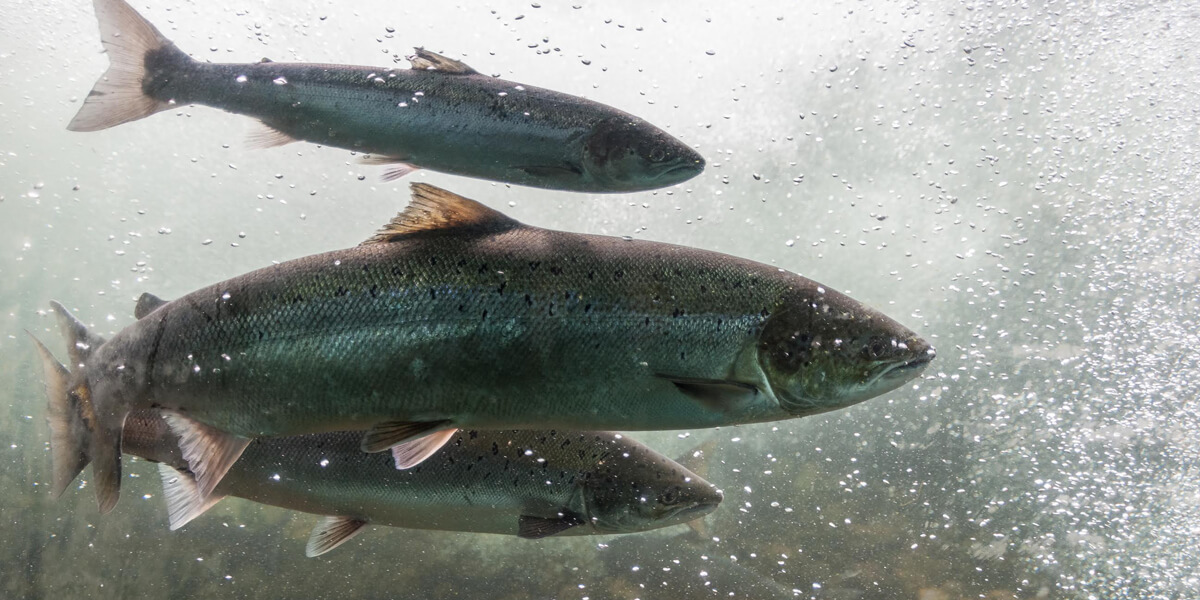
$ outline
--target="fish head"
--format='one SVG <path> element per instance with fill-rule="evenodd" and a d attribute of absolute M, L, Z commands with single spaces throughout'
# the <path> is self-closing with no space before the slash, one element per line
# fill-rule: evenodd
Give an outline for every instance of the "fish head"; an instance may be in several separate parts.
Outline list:
<path fill-rule="evenodd" d="M 597 182 L 603 184 L 613 191 L 638 191 L 670 186 L 692 178 L 704 170 L 705 162 L 699 153 L 664 131 L 640 119 L 628 115 L 605 119 L 594 125 L 584 140 L 582 165 L 585 171 Z"/>
<path fill-rule="evenodd" d="M 633 450 L 625 449 L 600 461 L 593 472 L 581 483 L 583 502 L 588 519 L 597 533 L 626 533 L 649 530 L 684 523 L 701 518 L 716 509 L 722 499 L 722 493 L 704 479 L 668 458 L 638 444 Z"/>
<path fill-rule="evenodd" d="M 914 332 L 887 316 L 837 292 L 814 283 L 790 290 L 782 303 L 765 321 L 758 340 L 758 361 L 780 406 L 794 417 L 816 414 L 849 406 L 897 388 L 920 374 L 936 355 L 933 347 Z"/>

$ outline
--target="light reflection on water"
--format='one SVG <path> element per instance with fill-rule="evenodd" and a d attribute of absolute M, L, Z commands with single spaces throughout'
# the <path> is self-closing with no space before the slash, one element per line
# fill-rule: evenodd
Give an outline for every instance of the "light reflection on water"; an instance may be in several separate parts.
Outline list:
<path fill-rule="evenodd" d="M 703 537 L 680 528 L 628 538 L 525 541 L 489 536 L 378 529 L 317 560 L 304 559 L 303 546 L 315 517 L 229 500 L 178 532 L 169 532 L 153 465 L 132 461 L 125 499 L 114 513 L 100 518 L 85 477 L 52 503 L 40 371 L 22 328 L 60 347 L 46 302 L 60 299 L 104 335 L 132 321 L 133 299 L 146 290 L 166 298 L 277 261 L 359 243 L 404 205 L 406 182 L 384 184 L 345 151 L 300 144 L 267 150 L 245 149 L 246 120 L 203 107 L 186 107 L 101 133 L 79 135 L 63 129 L 104 64 L 90 7 L 14 6 L 0 23 L 0 66 L 9 85 L 0 86 L 1 309 L 0 370 L 6 392 L 3 553 L 11 574 L 0 586 L 6 597 L 252 596 L 372 597 L 377 595 L 593 598 L 753 597 L 896 598 L 1176 597 L 1197 586 L 1191 541 L 1197 529 L 1197 303 L 1196 180 L 1195 17 L 1186 5 L 1147 6 L 775 5 L 691 4 L 687 10 L 643 3 L 408 7 L 388 3 L 196 6 L 173 3 L 138 6 L 194 57 L 216 61 L 297 60 L 386 65 L 415 45 L 458 54 L 482 72 L 590 97 L 636 113 L 700 149 L 710 166 L 699 178 L 668 190 L 612 197 L 546 192 L 426 173 L 409 176 L 455 190 L 539 226 L 684 243 L 765 261 L 812 277 L 894 315 L 930 337 L 940 354 L 922 381 L 848 410 L 786 423 L 635 436 L 671 456 L 703 440 L 718 440 L 708 477 L 727 494 Z"/>

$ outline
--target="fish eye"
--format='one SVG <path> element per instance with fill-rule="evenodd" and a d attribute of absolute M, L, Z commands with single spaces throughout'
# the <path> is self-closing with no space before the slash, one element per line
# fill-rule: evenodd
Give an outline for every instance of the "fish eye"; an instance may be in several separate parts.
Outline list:
<path fill-rule="evenodd" d="M 660 503 L 666 505 L 674 505 L 678 500 L 680 491 L 678 486 L 672 486 L 662 493 L 659 499 Z"/>
<path fill-rule="evenodd" d="M 877 338 L 870 340 L 870 343 L 863 347 L 862 352 L 865 358 L 873 360 L 882 358 L 886 354 L 888 347 L 883 340 Z"/>
<path fill-rule="evenodd" d="M 652 148 L 648 154 L 649 159 L 653 162 L 659 162 L 663 161 L 666 157 L 666 150 L 660 146 Z"/>

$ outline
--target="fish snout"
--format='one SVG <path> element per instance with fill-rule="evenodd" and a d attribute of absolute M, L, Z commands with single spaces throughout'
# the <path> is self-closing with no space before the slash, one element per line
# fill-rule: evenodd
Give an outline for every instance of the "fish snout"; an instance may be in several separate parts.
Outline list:
<path fill-rule="evenodd" d="M 901 376 L 907 379 L 914 377 L 924 370 L 936 356 L 936 349 L 924 339 L 915 334 L 903 343 L 903 352 L 897 357 L 898 362 L 888 375 L 894 377 Z"/>

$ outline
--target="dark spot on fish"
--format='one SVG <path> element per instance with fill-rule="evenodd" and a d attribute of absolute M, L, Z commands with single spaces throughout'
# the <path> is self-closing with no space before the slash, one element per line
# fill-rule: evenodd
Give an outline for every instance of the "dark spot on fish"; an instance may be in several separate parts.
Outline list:
<path fill-rule="evenodd" d="M 533 304 L 530 294 L 526 294 L 525 297 L 525 301 L 528 306 L 532 306 Z"/>
<path fill-rule="evenodd" d="M 650 325 L 650 321 L 649 317 L 646 317 L 644 320 L 644 326 L 648 326 Z"/>
<path fill-rule="evenodd" d="M 548 313 L 551 317 L 555 316 L 554 307 L 555 309 L 555 302 L 550 302 L 549 305 L 548 309 Z"/>
<path fill-rule="evenodd" d="M 396 277 L 404 277 L 404 272 L 398 267 L 393 267 L 391 270 L 391 274 Z"/>
<path fill-rule="evenodd" d="M 699 288 L 700 293 L 707 293 L 707 287 L 704 285 L 700 285 Z"/>
<path fill-rule="evenodd" d="M 498 455 L 499 453 L 499 448 L 497 443 L 493 441 L 492 448 L 492 454 L 494 455 Z"/>
<path fill-rule="evenodd" d="M 373 284 L 369 290 L 370 296 L 373 298 L 377 297 L 378 286 Z"/>
<path fill-rule="evenodd" d="M 335 296 L 345 296 L 349 294 L 349 290 L 344 287 L 340 286 L 335 290 Z"/>
<path fill-rule="evenodd" d="M 530 262 L 529 263 L 529 267 L 531 271 L 536 271 L 539 266 L 540 266 L 541 262 L 539 261 L 532 261 Z"/>
<path fill-rule="evenodd" d="M 681 361 L 686 360 L 686 352 L 682 351 L 680 353 L 680 357 Z"/>
<path fill-rule="evenodd" d="M 619 269 L 613 273 L 613 276 L 614 280 L 619 280 L 623 278 L 624 274 L 625 274 L 623 270 Z"/>
<path fill-rule="evenodd" d="M 435 256 L 431 256 L 430 255 L 429 260 L 431 266 L 436 266 L 437 264 L 437 257 Z"/>
<path fill-rule="evenodd" d="M 432 288 L 430 290 L 430 294 L 431 300 L 435 300 L 436 298 L 436 290 Z"/>
<path fill-rule="evenodd" d="M 587 313 L 591 311 L 592 305 L 591 303 L 587 303 L 584 308 L 584 312 Z"/>
<path fill-rule="evenodd" d="M 589 271 L 587 275 L 587 277 L 589 280 L 593 280 L 594 278 L 595 272 L 593 271 Z"/>
<path fill-rule="evenodd" d="M 556 276 L 561 275 L 563 271 L 562 268 L 556 265 L 552 265 L 550 268 L 550 272 L 554 275 Z"/>
<path fill-rule="evenodd" d="M 459 312 L 465 312 L 465 304 L 459 304 L 458 307 Z"/>
<path fill-rule="evenodd" d="M 680 318 L 678 317 L 685 315 L 684 311 L 677 307 L 676 307 L 673 312 L 672 314 L 673 318 Z"/>
<path fill-rule="evenodd" d="M 505 281 L 506 282 L 501 282 L 499 286 L 498 287 L 497 292 L 499 295 L 503 295 L 504 289 L 506 288 L 507 282 Z"/>
<path fill-rule="evenodd" d="M 488 310 L 484 309 L 482 312 L 481 320 L 486 320 L 486 319 L 488 315 Z"/>

